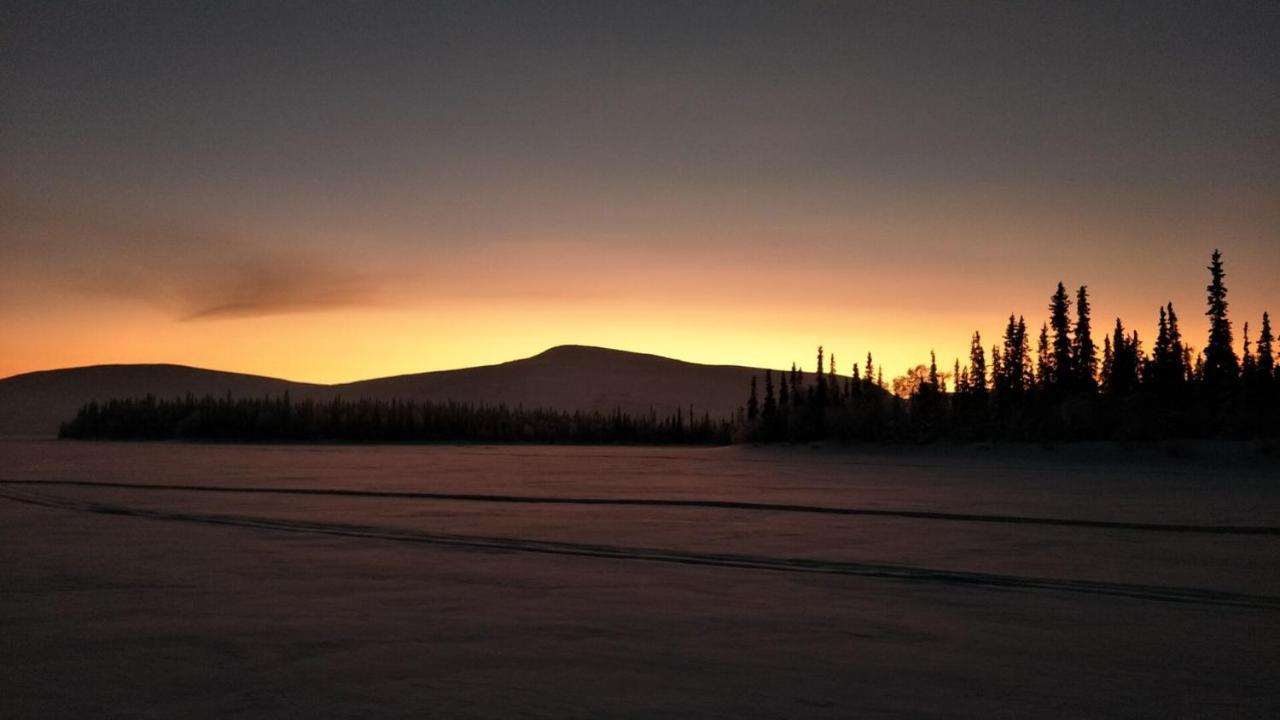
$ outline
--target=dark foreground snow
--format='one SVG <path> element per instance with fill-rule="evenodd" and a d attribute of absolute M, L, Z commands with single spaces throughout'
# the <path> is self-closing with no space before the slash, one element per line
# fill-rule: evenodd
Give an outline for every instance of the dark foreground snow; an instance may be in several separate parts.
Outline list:
<path fill-rule="evenodd" d="M 396 447 L 262 447 L 0 441 L 0 481 L 42 481 L 42 485 L 0 482 L 0 717 L 1277 717 L 1280 711 L 1280 534 L 1280 475 L 1275 466 L 1229 453 L 1180 460 L 1095 448 L 1060 450 L 892 450 Z M 650 500 L 651 505 L 519 503 L 416 497 L 416 493 Z M 347 494 L 243 493 L 65 484 L 79 482 L 354 491 Z M 779 505 L 904 512 L 898 515 L 783 511 Z M 991 516 L 1047 519 L 1053 522 L 986 522 Z M 702 500 L 762 504 L 770 507 L 720 507 Z M 918 517 L 923 511 L 967 518 Z"/>

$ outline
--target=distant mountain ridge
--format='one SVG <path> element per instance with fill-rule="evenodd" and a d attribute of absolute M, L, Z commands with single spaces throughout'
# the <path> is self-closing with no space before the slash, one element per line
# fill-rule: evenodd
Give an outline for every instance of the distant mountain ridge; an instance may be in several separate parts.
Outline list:
<path fill-rule="evenodd" d="M 186 394 L 248 396 L 278 395 L 288 391 L 293 398 L 324 399 L 334 397 L 468 402 L 480 404 L 551 408 L 562 410 L 647 412 L 651 409 L 661 414 L 692 406 L 695 412 L 727 417 L 745 403 L 751 377 L 764 371 L 740 366 L 699 364 L 648 354 L 579 345 L 557 346 L 531 357 L 493 365 L 411 374 L 331 385 L 296 382 L 282 379 L 169 364 L 102 365 L 33 372 L 0 380 L 0 435 L 50 435 L 82 405 L 92 400 L 139 396 L 178 397 Z"/>

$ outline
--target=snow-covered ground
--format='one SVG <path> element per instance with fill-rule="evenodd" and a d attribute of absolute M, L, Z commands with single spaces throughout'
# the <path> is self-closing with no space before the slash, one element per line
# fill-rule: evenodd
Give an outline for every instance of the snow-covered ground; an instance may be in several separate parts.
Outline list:
<path fill-rule="evenodd" d="M 962 449 L 652 448 L 238 446 L 0 441 L 0 717 L 1099 717 L 1280 717 L 1280 468 L 1239 448 L 1204 448 L 1189 460 L 1107 447 Z"/>

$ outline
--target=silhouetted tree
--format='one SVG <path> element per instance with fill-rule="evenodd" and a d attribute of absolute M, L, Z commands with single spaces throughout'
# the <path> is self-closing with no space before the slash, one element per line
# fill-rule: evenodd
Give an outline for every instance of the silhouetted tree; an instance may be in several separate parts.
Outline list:
<path fill-rule="evenodd" d="M 791 369 L 791 394 L 793 407 L 798 408 L 802 405 L 804 399 L 802 374 L 795 363 L 793 361 Z"/>
<path fill-rule="evenodd" d="M 1056 374 L 1053 367 L 1054 360 L 1049 347 L 1048 328 L 1047 323 L 1042 325 L 1037 341 L 1036 380 L 1037 385 L 1044 387 L 1052 387 L 1055 383 Z"/>
<path fill-rule="evenodd" d="M 1069 297 L 1062 282 L 1058 283 L 1057 290 L 1051 298 L 1049 324 L 1053 333 L 1051 362 L 1048 369 L 1049 373 L 1046 384 L 1061 391 L 1067 390 L 1075 376 L 1072 353 L 1073 342 L 1070 334 Z"/>
<path fill-rule="evenodd" d="M 970 364 L 969 389 L 971 393 L 985 395 L 987 388 L 986 361 L 980 333 L 975 331 L 971 340 L 970 357 Z"/>
<path fill-rule="evenodd" d="M 1214 250 L 1210 265 L 1211 281 L 1207 288 L 1207 315 L 1210 322 L 1209 336 L 1204 352 L 1203 380 L 1210 389 L 1220 390 L 1232 387 L 1239 376 L 1239 361 L 1233 346 L 1232 330 L 1228 315 L 1227 289 L 1224 282 L 1225 275 L 1220 251 Z"/>
<path fill-rule="evenodd" d="M 819 346 L 817 352 L 817 358 L 815 378 L 815 405 L 818 409 L 825 407 L 827 400 L 827 384 L 825 376 L 824 353 L 823 347 Z"/>
<path fill-rule="evenodd" d="M 1258 355 L 1257 364 L 1259 375 L 1267 383 L 1275 379 L 1274 339 L 1268 313 L 1264 312 L 1258 343 Z"/>
<path fill-rule="evenodd" d="M 1077 314 L 1073 352 L 1077 387 L 1087 392 L 1093 392 L 1097 387 L 1098 360 L 1096 346 L 1092 338 L 1091 325 L 1091 307 L 1088 296 L 1088 290 L 1085 284 L 1078 289 L 1076 305 Z"/>
<path fill-rule="evenodd" d="M 752 376 L 750 389 L 750 393 L 747 405 L 747 417 L 748 421 L 754 423 L 758 416 L 759 412 L 759 404 L 757 396 L 757 384 L 756 377 Z"/>
<path fill-rule="evenodd" d="M 777 410 L 777 401 L 775 397 L 771 370 L 765 370 L 765 397 L 762 412 L 762 418 L 767 430 L 772 430 L 776 420 Z"/>
<path fill-rule="evenodd" d="M 1183 344 L 1176 313 L 1173 305 L 1170 301 L 1166 306 L 1168 322 L 1168 341 L 1171 353 L 1169 374 L 1176 384 L 1184 383 L 1190 370 L 1190 364 L 1187 360 L 1189 349 Z"/>
<path fill-rule="evenodd" d="M 1249 323 L 1246 321 L 1243 326 L 1242 332 L 1243 338 L 1243 351 L 1241 357 L 1241 379 L 1248 385 L 1256 383 L 1256 363 L 1252 353 L 1249 329 Z"/>

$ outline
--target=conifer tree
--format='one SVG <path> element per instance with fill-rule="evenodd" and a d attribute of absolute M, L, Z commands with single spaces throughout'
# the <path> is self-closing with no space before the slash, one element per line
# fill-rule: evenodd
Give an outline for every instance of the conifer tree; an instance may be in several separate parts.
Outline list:
<path fill-rule="evenodd" d="M 1048 387 L 1056 385 L 1057 374 L 1054 370 L 1055 359 L 1050 351 L 1048 333 L 1048 323 L 1042 325 L 1037 344 L 1036 379 L 1039 386 Z"/>
<path fill-rule="evenodd" d="M 1057 289 L 1051 299 L 1049 324 L 1053 330 L 1052 347 L 1052 360 L 1048 367 L 1049 375 L 1044 379 L 1047 384 L 1062 390 L 1068 389 L 1073 376 L 1072 340 L 1070 335 L 1069 298 L 1063 283 L 1059 282 Z"/>
<path fill-rule="evenodd" d="M 759 412 L 759 406 L 757 396 L 757 384 L 756 377 L 753 375 L 751 379 L 750 394 L 747 405 L 747 419 L 751 422 L 755 421 Z"/>
<path fill-rule="evenodd" d="M 1162 381 L 1166 379 L 1172 350 L 1169 338 L 1168 323 L 1166 309 L 1162 306 L 1159 310 L 1157 337 L 1153 351 L 1152 359 L 1153 365 L 1159 369 L 1157 374 Z"/>
<path fill-rule="evenodd" d="M 832 405 L 840 405 L 842 397 L 838 377 L 836 370 L 836 357 L 834 351 L 828 358 L 829 373 L 828 371 L 828 387 Z"/>
<path fill-rule="evenodd" d="M 1239 360 L 1234 350 L 1231 326 L 1228 315 L 1227 289 L 1224 282 L 1225 275 L 1220 251 L 1214 250 L 1209 268 L 1211 275 L 1211 282 L 1207 287 L 1207 308 L 1206 313 L 1210 321 L 1210 329 L 1208 341 L 1204 350 L 1203 380 L 1210 387 L 1219 389 L 1231 386 L 1239 377 Z"/>
<path fill-rule="evenodd" d="M 1000 346 L 994 344 L 992 348 L 991 365 L 991 389 L 994 391 L 1000 391 L 1004 379 L 1003 361 Z"/>
<path fill-rule="evenodd" d="M 1246 321 L 1243 326 L 1243 352 L 1241 358 L 1241 377 L 1248 387 L 1252 387 L 1256 379 L 1255 373 L 1256 369 L 1255 361 L 1252 353 L 1250 336 L 1249 331 L 1249 323 Z"/>
<path fill-rule="evenodd" d="M 1019 383 L 1021 391 L 1029 388 L 1033 379 L 1029 348 L 1029 343 L 1026 330 L 1026 323 L 1024 318 L 1020 316 L 1018 320 L 1017 331 L 1019 343 L 1018 355 L 1021 360 Z"/>
<path fill-rule="evenodd" d="M 817 361 L 815 379 L 815 405 L 819 408 L 826 406 L 827 394 L 827 384 L 825 375 L 824 354 L 823 346 L 819 346 L 817 350 Z"/>
<path fill-rule="evenodd" d="M 801 406 L 803 402 L 803 383 L 802 374 L 794 361 L 791 368 L 791 393 L 792 405 L 797 408 Z"/>
<path fill-rule="evenodd" d="M 1088 296 L 1087 285 L 1081 285 L 1077 292 L 1076 308 L 1077 312 L 1073 351 L 1077 387 L 1092 393 L 1097 387 L 1098 360 L 1096 346 L 1092 338 L 1091 327 L 1091 307 Z"/>
<path fill-rule="evenodd" d="M 1262 320 L 1261 330 L 1258 341 L 1257 360 L 1258 373 L 1264 384 L 1266 384 L 1275 379 L 1274 339 L 1268 313 L 1264 312 Z"/>
<path fill-rule="evenodd" d="M 771 370 L 766 369 L 765 374 L 765 397 L 762 412 L 763 421 L 767 428 L 771 429 L 776 418 L 777 410 L 777 401 L 774 394 L 774 388 Z"/>
<path fill-rule="evenodd" d="M 1104 336 L 1104 340 L 1103 359 L 1100 373 L 1104 390 L 1109 390 L 1110 386 L 1110 381 L 1113 373 L 1114 363 L 1114 355 L 1110 336 Z"/>
<path fill-rule="evenodd" d="M 979 332 L 975 331 L 971 341 L 970 360 L 969 389 L 971 393 L 984 394 L 987 388 L 986 361 L 984 354 L 984 350 Z"/>
<path fill-rule="evenodd" d="M 1168 322 L 1168 341 L 1171 354 L 1170 377 L 1174 383 L 1180 385 L 1185 383 L 1190 366 L 1188 359 L 1189 349 L 1183 344 L 1177 317 L 1173 305 L 1170 301 L 1166 307 Z"/>

